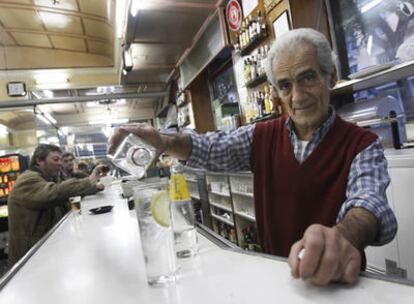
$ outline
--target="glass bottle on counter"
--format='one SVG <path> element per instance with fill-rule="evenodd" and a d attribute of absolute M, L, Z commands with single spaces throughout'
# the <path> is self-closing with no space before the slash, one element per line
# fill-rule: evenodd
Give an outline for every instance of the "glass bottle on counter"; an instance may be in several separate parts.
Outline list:
<path fill-rule="evenodd" d="M 173 229 L 174 233 L 176 253 L 178 258 L 186 257 L 190 257 L 196 254 L 198 249 L 195 222 L 194 208 L 183 172 L 183 166 L 178 160 L 174 160 L 171 167 L 170 192 L 170 209 Z"/>

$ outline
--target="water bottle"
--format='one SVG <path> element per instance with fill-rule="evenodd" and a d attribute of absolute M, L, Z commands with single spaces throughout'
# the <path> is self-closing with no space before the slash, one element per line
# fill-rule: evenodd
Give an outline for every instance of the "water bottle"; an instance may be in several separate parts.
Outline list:
<path fill-rule="evenodd" d="M 197 242 L 197 237 L 193 204 L 190 195 L 183 172 L 183 166 L 175 159 L 171 167 L 170 192 L 170 209 L 175 242 L 175 248 L 177 257 L 181 258 L 190 257 L 196 254 L 198 249 Z"/>
<path fill-rule="evenodd" d="M 139 179 L 144 177 L 148 167 L 152 164 L 156 156 L 156 151 L 154 147 L 148 144 L 141 139 L 135 135 L 129 134 L 122 142 L 117 149 L 113 156 L 108 154 L 108 157 L 113 163 L 116 167 L 120 168 L 130 174 L 135 176 Z"/>

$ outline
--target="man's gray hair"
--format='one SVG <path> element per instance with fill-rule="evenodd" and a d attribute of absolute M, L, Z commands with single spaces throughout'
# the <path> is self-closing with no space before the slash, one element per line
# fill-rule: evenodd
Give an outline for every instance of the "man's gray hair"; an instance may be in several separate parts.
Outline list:
<path fill-rule="evenodd" d="M 286 53 L 293 52 L 303 43 L 308 43 L 312 45 L 316 48 L 320 70 L 325 74 L 330 74 L 334 71 L 336 58 L 335 54 L 331 49 L 329 42 L 322 33 L 310 28 L 298 28 L 290 31 L 278 37 L 272 45 L 265 61 L 264 65 L 267 76 L 272 85 L 276 87 L 276 76 L 272 68 L 274 59 L 279 57 L 279 55 Z"/>

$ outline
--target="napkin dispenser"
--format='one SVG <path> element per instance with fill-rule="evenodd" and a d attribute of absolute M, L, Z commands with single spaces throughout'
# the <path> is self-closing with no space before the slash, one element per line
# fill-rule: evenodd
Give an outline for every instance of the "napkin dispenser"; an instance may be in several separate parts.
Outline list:
<path fill-rule="evenodd" d="M 394 148 L 399 149 L 402 147 L 402 143 L 406 141 L 405 128 L 405 116 L 401 102 L 392 96 L 379 96 L 365 100 L 361 100 L 345 105 L 337 110 L 337 114 L 342 118 L 361 127 L 368 128 L 379 136 L 379 138 L 386 148 Z"/>

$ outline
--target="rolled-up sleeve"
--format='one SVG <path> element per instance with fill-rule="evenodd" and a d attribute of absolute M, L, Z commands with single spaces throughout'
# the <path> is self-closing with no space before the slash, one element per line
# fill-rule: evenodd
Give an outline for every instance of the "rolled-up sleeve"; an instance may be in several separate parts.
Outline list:
<path fill-rule="evenodd" d="M 226 132 L 222 131 L 214 132 L 209 132 L 205 134 L 196 134 L 198 133 L 186 130 L 185 132 L 190 134 L 192 141 L 192 150 L 187 162 L 188 167 L 203 168 L 213 171 L 243 171 L 250 170 L 250 155 L 254 129 L 254 125 L 246 125 L 235 130 Z"/>
<path fill-rule="evenodd" d="M 395 237 L 397 230 L 397 221 L 393 212 L 388 202 L 386 194 L 386 189 L 390 183 L 390 179 L 387 168 L 387 164 L 382 145 L 377 139 L 376 141 L 358 154 L 352 162 L 348 178 L 346 194 L 347 199 L 342 206 L 337 218 L 338 223 L 350 208 L 357 207 L 363 208 L 369 211 L 377 218 L 378 224 L 378 228 L 376 240 L 372 245 L 382 245 L 388 243 Z"/>

